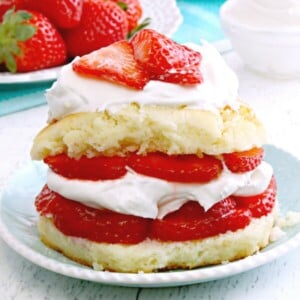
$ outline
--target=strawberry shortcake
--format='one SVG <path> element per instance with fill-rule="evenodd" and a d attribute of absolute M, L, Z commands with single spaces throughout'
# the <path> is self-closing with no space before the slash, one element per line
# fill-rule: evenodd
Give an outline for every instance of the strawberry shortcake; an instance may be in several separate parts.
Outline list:
<path fill-rule="evenodd" d="M 276 213 L 276 184 L 272 168 L 264 159 L 265 130 L 250 107 L 237 98 L 238 82 L 237 77 L 211 45 L 180 45 L 156 31 L 146 29 L 139 32 L 128 41 L 121 41 L 78 58 L 63 68 L 57 81 L 47 93 L 49 108 L 49 124 L 35 138 L 31 152 L 33 159 L 42 160 L 49 166 L 47 181 L 34 203 L 39 214 L 38 228 L 41 240 L 48 246 L 61 252 L 69 258 L 97 269 L 121 272 L 152 272 L 162 270 L 180 268 L 186 269 L 232 261 L 254 254 L 269 243 Z"/>

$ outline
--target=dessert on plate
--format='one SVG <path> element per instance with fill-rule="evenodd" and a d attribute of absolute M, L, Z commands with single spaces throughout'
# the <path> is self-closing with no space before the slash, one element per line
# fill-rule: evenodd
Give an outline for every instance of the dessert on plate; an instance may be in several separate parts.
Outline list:
<path fill-rule="evenodd" d="M 38 228 L 41 240 L 48 246 L 61 252 L 69 258 L 97 269 L 121 272 L 152 272 L 161 270 L 182 268 L 187 269 L 236 260 L 254 254 L 269 243 L 276 213 L 276 184 L 271 166 L 263 160 L 264 128 L 250 107 L 238 99 L 238 78 L 211 45 L 180 45 L 155 31 L 146 29 L 139 32 L 128 41 L 121 41 L 78 58 L 63 68 L 58 80 L 47 93 L 49 108 L 49 123 L 35 138 L 31 153 L 34 160 L 43 160 L 49 167 L 47 183 L 34 201 L 39 215 Z"/>

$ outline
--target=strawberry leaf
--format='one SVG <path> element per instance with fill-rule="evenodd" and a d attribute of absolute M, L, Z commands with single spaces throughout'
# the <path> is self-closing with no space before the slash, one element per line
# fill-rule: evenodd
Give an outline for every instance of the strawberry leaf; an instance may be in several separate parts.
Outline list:
<path fill-rule="evenodd" d="M 6 13 L 0 26 L 0 64 L 4 63 L 7 69 L 11 72 L 16 72 L 17 70 L 16 57 L 22 55 L 22 51 L 18 44 L 19 42 L 23 42 L 31 38 L 36 33 L 37 29 L 36 27 L 26 22 L 33 17 L 31 14 L 25 11 L 19 11 L 15 12 L 14 9 L 9 9 Z"/>
<path fill-rule="evenodd" d="M 10 53 L 12 52 L 7 51 L 5 52 L 4 53 L 4 60 L 6 68 L 11 72 L 15 73 L 17 71 L 17 67 L 16 62 L 12 54 Z"/>
<path fill-rule="evenodd" d="M 15 28 L 15 38 L 19 41 L 25 41 L 32 37 L 36 32 L 36 27 L 32 25 L 28 24 L 24 24 L 22 25 L 17 25 Z"/>
<path fill-rule="evenodd" d="M 121 1 L 116 3 L 119 7 L 125 11 L 129 8 L 128 7 L 127 3 Z"/>
<path fill-rule="evenodd" d="M 129 39 L 135 34 L 139 31 L 143 29 L 148 26 L 151 22 L 151 18 L 148 17 L 146 18 L 137 26 L 131 31 L 128 33 L 127 38 L 128 39 Z"/>

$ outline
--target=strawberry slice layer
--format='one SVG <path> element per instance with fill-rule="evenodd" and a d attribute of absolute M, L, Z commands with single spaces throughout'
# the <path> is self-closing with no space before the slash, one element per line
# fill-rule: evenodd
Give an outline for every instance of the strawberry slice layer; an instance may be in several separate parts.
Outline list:
<path fill-rule="evenodd" d="M 51 213 L 55 226 L 66 235 L 86 238 L 90 240 L 98 242 L 133 244 L 139 243 L 144 240 L 148 234 L 151 220 L 134 216 L 126 215 L 113 212 L 109 210 L 101 210 L 85 206 L 77 202 L 69 200 L 52 191 L 47 186 L 46 185 L 36 199 L 35 204 L 38 211 L 42 216 L 49 216 Z"/>
<path fill-rule="evenodd" d="M 168 155 L 156 152 L 158 153 L 149 153 L 145 156 L 139 155 L 133 155 L 129 157 L 128 166 L 138 173 L 149 176 L 176 182 L 194 182 L 201 183 L 208 182 L 218 177 L 222 170 L 222 162 L 215 157 L 206 155 L 200 158 L 195 155 Z"/>
<path fill-rule="evenodd" d="M 247 172 L 253 170 L 262 162 L 263 158 L 264 152 L 263 148 L 253 148 L 251 149 L 246 151 L 240 152 L 235 152 L 227 154 L 223 154 L 223 158 L 225 163 L 227 167 L 231 172 L 238 173 L 242 173 Z"/>
<path fill-rule="evenodd" d="M 127 161 L 126 157 L 121 157 L 117 156 L 111 157 L 101 156 L 92 158 L 82 157 L 79 159 L 71 158 L 64 154 L 60 154 L 55 156 L 49 156 L 43 160 L 54 172 L 63 176 L 67 178 L 74 179 L 97 180 L 116 179 L 121 177 L 126 174 L 126 167 Z"/>
<path fill-rule="evenodd" d="M 109 46 L 105 47 L 83 56 L 77 60 L 74 61 L 72 65 L 73 70 L 79 74 L 102 79 L 123 85 L 137 89 L 142 89 L 150 79 L 148 74 L 135 60 L 132 47 L 130 43 L 126 41 L 119 41 Z"/>
<path fill-rule="evenodd" d="M 125 157 L 115 156 L 111 157 L 101 156 L 92 158 L 82 157 L 79 159 L 70 158 L 65 154 L 61 154 L 54 156 L 50 156 L 44 159 L 44 160 L 54 172 L 68 178 L 74 179 L 95 180 L 117 179 L 125 175 L 127 171 L 126 166 L 132 169 L 137 173 L 152 177 L 163 179 L 174 182 L 188 182 L 201 183 L 208 182 L 218 177 L 222 170 L 222 162 L 216 158 L 212 156 L 205 155 L 201 158 L 195 155 L 168 155 L 159 152 L 155 153 L 150 153 L 144 156 L 142 155 L 132 154 Z"/>
<path fill-rule="evenodd" d="M 157 219 L 153 221 L 151 234 L 152 238 L 164 241 L 184 241 L 204 238 L 227 232 L 229 230 L 234 231 L 247 226 L 250 222 L 251 216 L 250 211 L 245 208 L 237 208 L 234 200 L 230 198 L 227 198 L 212 207 L 209 211 L 205 212 L 203 208 L 197 203 L 191 201 L 182 206 L 179 210 L 168 215 L 162 220 Z"/>
<path fill-rule="evenodd" d="M 206 212 L 197 202 L 189 201 L 183 205 L 180 209 L 167 215 L 161 220 L 156 219 L 154 220 L 128 215 L 118 213 L 103 209 L 104 210 L 95 209 L 67 199 L 52 191 L 46 185 L 36 199 L 35 204 L 40 215 L 48 217 L 51 216 L 56 227 L 66 235 L 84 238 L 97 242 L 131 244 L 136 244 L 148 238 L 163 241 L 182 241 L 197 240 L 218 235 L 219 234 L 244 228 L 249 224 L 252 218 L 259 218 L 271 212 L 275 205 L 276 193 L 276 185 L 275 180 L 273 177 L 268 187 L 261 195 L 246 197 L 237 197 L 231 196 L 217 203 Z"/>

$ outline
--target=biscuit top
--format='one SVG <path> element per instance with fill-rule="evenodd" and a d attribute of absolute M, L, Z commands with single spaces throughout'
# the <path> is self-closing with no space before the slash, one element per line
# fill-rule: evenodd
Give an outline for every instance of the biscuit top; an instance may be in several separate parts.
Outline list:
<path fill-rule="evenodd" d="M 61 119 L 70 114 L 81 112 L 92 112 L 108 110 L 113 113 L 126 105 L 136 103 L 141 106 L 148 105 L 157 105 L 171 107 L 185 107 L 194 108 L 212 111 L 228 106 L 234 109 L 239 108 L 239 103 L 237 100 L 238 84 L 238 80 L 235 74 L 227 65 L 216 49 L 208 43 L 204 43 L 202 46 L 191 44 L 187 45 L 202 54 L 202 59 L 200 69 L 203 79 L 202 83 L 190 85 L 183 85 L 155 80 L 151 80 L 145 85 L 143 89 L 138 90 L 111 82 L 97 78 L 87 77 L 80 75 L 72 69 L 72 64 L 63 67 L 60 76 L 46 95 L 49 107 L 49 122 Z"/>

